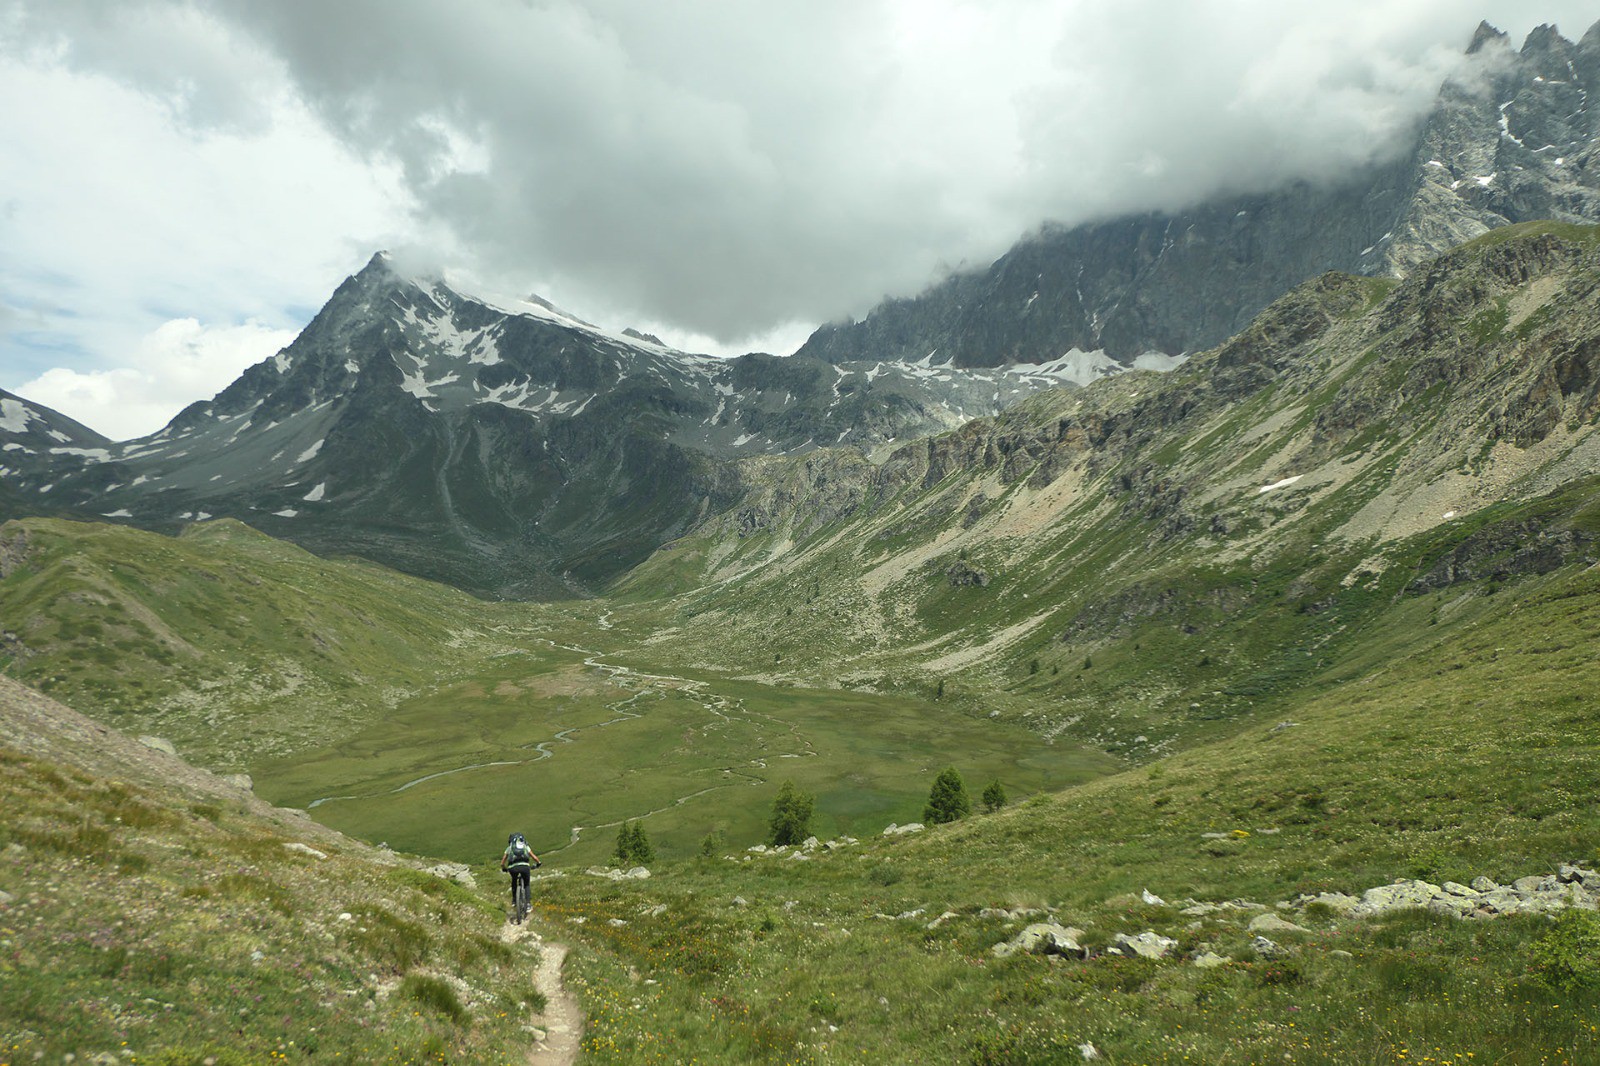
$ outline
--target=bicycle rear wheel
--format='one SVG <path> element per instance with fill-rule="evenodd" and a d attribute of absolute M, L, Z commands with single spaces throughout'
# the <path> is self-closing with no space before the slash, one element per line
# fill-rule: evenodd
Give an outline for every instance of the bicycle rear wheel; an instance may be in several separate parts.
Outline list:
<path fill-rule="evenodd" d="M 516 888 L 515 897 L 515 921 L 520 924 L 527 916 L 529 909 L 529 887 L 527 881 L 519 878 Z"/>

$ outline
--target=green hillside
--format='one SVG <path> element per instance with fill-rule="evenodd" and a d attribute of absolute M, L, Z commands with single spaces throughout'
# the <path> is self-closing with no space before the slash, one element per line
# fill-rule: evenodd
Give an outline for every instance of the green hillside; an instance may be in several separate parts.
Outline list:
<path fill-rule="evenodd" d="M 1593 229 L 1535 224 L 1489 235 L 1395 282 L 1328 274 L 1284 296 L 1241 335 L 1166 375 L 1131 374 L 1052 394 L 882 457 L 828 450 L 743 464 L 744 496 L 638 566 L 600 600 L 491 604 L 362 562 L 320 559 L 233 522 L 200 523 L 179 537 L 38 518 L 0 526 L 0 667 L 122 731 L 163 735 L 196 765 L 252 773 L 257 794 L 366 841 L 477 864 L 481 896 L 443 893 L 488 920 L 502 885 L 489 859 L 515 828 L 548 860 L 535 894 L 542 931 L 579 945 L 568 974 L 586 1006 L 585 1062 L 1077 1062 L 1148 1063 L 1585 1063 L 1600 1060 L 1600 720 L 1600 435 L 1599 241 Z M 511 988 L 515 962 L 421 921 L 432 883 L 366 866 L 380 853 L 285 812 L 197 814 L 142 779 L 137 798 L 179 873 L 147 854 L 159 928 L 200 929 L 208 895 L 184 895 L 243 832 L 268 841 L 241 857 L 278 855 L 291 826 L 318 833 L 372 905 L 428 932 L 391 977 L 477 966 Z M 115 825 L 113 767 L 35 748 L 7 758 L 7 810 L 62 862 Z M 47 1050 L 41 1018 L 65 1017 L 71 989 L 130 989 L 144 971 L 46 960 L 38 931 L 19 970 L 51 996 L 5 1024 Z M 242 902 L 276 944 L 340 890 L 278 864 L 261 867 L 274 889 Z M 1006 809 L 904 835 L 883 828 L 921 820 L 932 781 L 945 767 L 1009 793 Z M 812 848 L 763 851 L 774 797 L 786 781 L 815 796 Z M 645 880 L 605 876 L 621 825 L 644 828 L 658 854 Z M 414 1033 L 446 1061 L 474 1062 L 493 1037 L 449 1039 L 420 1008 Z M 175 1046 L 211 1038 L 207 984 L 190 982 Z M 1050 954 L 992 950 L 1042 922 L 1076 943 Z M 45 897 L 46 871 L 24 862 L 0 889 Z M 1163 957 L 1116 956 L 1117 937 L 1145 935 Z M 1403 878 L 1410 908 L 1362 894 Z M 339 951 L 294 965 L 357 968 Z"/>
<path fill-rule="evenodd" d="M 125 1062 L 184 1066 L 206 1062 L 228 1066 L 287 1061 L 355 1063 L 522 1062 L 543 1000 L 534 987 L 535 941 L 503 939 L 501 910 L 483 895 L 419 868 L 419 862 L 348 840 L 290 812 L 278 811 L 174 759 L 143 747 L 9 681 L 0 678 L 0 801 L 6 813 L 0 828 L 0 982 L 0 1062 Z"/>

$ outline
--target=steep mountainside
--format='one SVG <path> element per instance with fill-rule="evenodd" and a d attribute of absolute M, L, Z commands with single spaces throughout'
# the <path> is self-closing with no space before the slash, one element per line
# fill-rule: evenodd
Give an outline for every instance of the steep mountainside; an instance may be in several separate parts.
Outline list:
<path fill-rule="evenodd" d="M 1361 632 L 1381 617 L 1413 617 L 1423 596 L 1599 557 L 1594 478 L 1600 467 L 1600 315 L 1600 234 L 1552 222 L 1498 231 L 1418 269 L 1403 283 L 1330 273 L 1278 300 L 1247 331 L 1169 375 L 1125 375 L 1078 392 L 1042 394 L 1013 411 L 898 450 L 878 467 L 840 451 L 766 462 L 763 483 L 728 514 L 664 549 L 624 585 L 656 643 L 711 666 L 769 647 L 778 657 L 765 676 L 832 676 L 838 683 L 967 693 L 1123 751 L 1151 751 L 1274 694 L 1340 675 Z M 669 610 L 652 604 L 666 592 L 682 593 Z"/>
<path fill-rule="evenodd" d="M 512 597 L 569 595 L 606 582 L 702 517 L 720 510 L 737 492 L 735 457 L 800 451 L 843 443 L 867 450 L 990 414 L 1042 387 L 1094 378 L 1118 367 L 1103 359 L 1068 357 L 1049 366 L 962 372 L 930 361 L 834 364 L 753 354 L 732 361 L 685 355 L 630 331 L 613 335 L 535 301 L 490 302 L 461 295 L 437 279 L 408 276 L 381 254 L 343 285 L 293 345 L 249 371 L 212 401 L 192 405 L 155 436 L 117 444 L 8 396 L 0 429 L 4 482 L 16 512 L 70 508 L 164 530 L 213 515 L 235 516 L 323 553 L 354 553 L 484 594 Z"/>
<path fill-rule="evenodd" d="M 1483 25 L 1472 43 L 1471 81 L 1447 83 L 1409 153 L 1336 182 L 1307 184 L 1265 194 L 1222 198 L 1184 212 L 1122 218 L 1066 229 L 1050 228 L 1020 243 L 985 271 L 959 275 L 914 298 L 887 301 L 858 323 L 822 327 L 798 353 L 832 361 L 911 356 L 933 351 L 963 367 L 1047 361 L 1068 350 L 1105 351 L 1125 363 L 1148 351 L 1175 353 L 1205 349 L 1236 333 L 1286 288 L 1328 270 L 1371 275 L 1398 274 L 1494 227 L 1538 219 L 1600 221 L 1600 110 L 1590 107 L 1590 96 L 1600 91 L 1600 27 L 1599 23 L 1575 45 L 1547 26 L 1534 31 L 1517 53 L 1497 31 Z"/>

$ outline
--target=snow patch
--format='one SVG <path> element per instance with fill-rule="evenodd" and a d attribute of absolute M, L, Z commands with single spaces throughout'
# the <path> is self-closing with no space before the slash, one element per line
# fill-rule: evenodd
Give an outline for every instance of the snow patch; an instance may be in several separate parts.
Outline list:
<path fill-rule="evenodd" d="M 70 455 L 83 457 L 90 462 L 103 462 L 110 461 L 111 456 L 108 450 L 103 448 L 89 449 L 70 447 L 56 447 L 49 449 L 50 454 L 57 455 Z"/>
<path fill-rule="evenodd" d="M 104 517 L 113 518 L 125 518 L 132 517 L 132 512 L 125 508 L 122 508 L 115 511 L 102 513 Z"/>
<path fill-rule="evenodd" d="M 276 516 L 288 518 L 294 518 L 299 514 L 298 510 L 291 508 L 286 508 L 272 513 Z"/>
<path fill-rule="evenodd" d="M 326 492 L 326 482 L 321 482 L 303 497 L 304 501 L 311 502 L 321 501 L 324 497 Z"/>
<path fill-rule="evenodd" d="M 30 421 L 39 419 L 37 415 L 29 408 L 18 400 L 10 399 L 0 399 L 0 429 L 9 432 L 23 432 Z"/>
<path fill-rule="evenodd" d="M 1264 494 L 1293 484 L 1299 481 L 1305 475 L 1295 475 L 1261 487 L 1257 490 L 1259 494 Z"/>
<path fill-rule="evenodd" d="M 325 438 L 317 441 L 300 454 L 296 461 L 297 464 L 306 462 L 315 457 L 319 452 L 325 442 Z"/>

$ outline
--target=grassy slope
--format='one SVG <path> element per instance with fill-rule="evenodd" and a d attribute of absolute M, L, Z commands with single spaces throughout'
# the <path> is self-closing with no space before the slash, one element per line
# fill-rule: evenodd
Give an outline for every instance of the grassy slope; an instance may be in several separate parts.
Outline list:
<path fill-rule="evenodd" d="M 599 961 L 586 970 L 596 1002 L 643 999 L 645 1010 L 602 1012 L 591 1044 L 596 1062 L 675 1061 L 663 1039 L 687 1040 L 705 1062 L 867 1061 L 1071 1062 L 1090 1040 L 1113 1062 L 1590 1062 L 1600 1053 L 1597 992 L 1557 993 L 1527 975 L 1537 942 L 1552 932 L 1548 918 L 1469 923 L 1417 914 L 1358 924 L 1304 917 L 1312 933 L 1278 935 L 1297 952 L 1287 964 L 1255 961 L 1239 920 L 1190 920 L 1172 907 L 1140 904 L 1144 888 L 1166 898 L 1281 900 L 1320 890 L 1358 891 L 1404 876 L 1463 880 L 1552 872 L 1559 861 L 1600 859 L 1600 737 L 1592 701 L 1600 676 L 1593 650 L 1600 638 L 1600 573 L 1569 571 L 1500 590 L 1422 643 L 1293 708 L 1293 728 L 1276 729 L 1279 714 L 1258 715 L 1239 736 L 991 816 L 802 863 L 772 859 L 675 865 L 643 885 L 616 888 L 579 878 L 549 883 L 542 904 L 550 915 L 586 916 L 585 930 L 661 984 L 641 991 Z M 1024 922 L 978 916 L 981 907 L 1046 907 L 1102 944 L 1114 933 L 1155 929 L 1177 938 L 1188 953 L 1206 944 L 1238 960 L 1211 972 L 1174 962 L 994 960 L 986 952 Z M 949 909 L 958 915 L 929 930 L 927 921 Z M 916 921 L 875 918 L 922 909 Z M 641 912 L 664 903 L 659 919 Z"/>
<path fill-rule="evenodd" d="M 565 691 L 548 680 L 573 665 L 535 636 L 618 650 L 615 661 L 703 682 L 706 693 L 746 702 L 743 721 L 718 722 L 677 683 L 655 690 L 638 733 L 605 733 L 604 756 L 548 764 L 574 783 L 571 805 L 655 803 L 738 754 L 804 733 L 842 754 L 802 782 L 822 793 L 820 828 L 853 828 L 916 808 L 918 781 L 894 762 L 909 743 L 932 765 L 949 755 L 976 787 L 1026 748 L 1000 749 L 997 764 L 965 760 L 964 731 L 1072 728 L 1147 765 L 956 828 L 810 860 L 670 862 L 642 886 L 571 876 L 544 885 L 542 910 L 599 950 L 577 962 L 594 1024 L 587 1044 L 595 1061 L 1079 1061 L 1076 1041 L 1093 1040 L 1112 1062 L 1445 1061 L 1582 1062 L 1596 1058 L 1593 993 L 1555 996 L 1526 973 L 1548 923 L 1522 919 L 1468 925 L 1409 916 L 1357 927 L 1314 916 L 1290 963 L 1252 962 L 1239 924 L 1142 905 L 1132 893 L 1276 901 L 1313 888 L 1360 889 L 1404 875 L 1513 877 L 1596 856 L 1596 574 L 1574 568 L 1416 595 L 1406 585 L 1469 535 L 1538 518 L 1544 530 L 1596 531 L 1591 482 L 1528 503 L 1514 498 L 1406 540 L 1330 542 L 1325 535 L 1372 503 L 1385 479 L 1421 454 L 1425 426 L 1342 441 L 1364 472 L 1335 489 L 1256 496 L 1277 455 L 1336 397 L 1321 385 L 1285 408 L 1273 392 L 1210 416 L 1201 437 L 1155 436 L 1144 455 L 1226 460 L 1238 498 L 1198 512 L 1232 518 L 1244 552 L 1161 534 L 1158 497 L 1110 493 L 1089 471 L 1063 474 L 1080 493 L 1027 535 L 1005 522 L 1008 510 L 1040 502 L 1027 480 L 953 475 L 801 536 L 799 549 L 755 570 L 786 532 L 689 538 L 636 575 L 605 630 L 576 611 L 467 604 L 442 589 L 423 593 L 372 568 L 326 569 L 245 535 L 238 549 L 265 568 L 262 588 L 221 575 L 244 618 L 235 654 L 264 639 L 289 660 L 321 663 L 295 610 L 304 601 L 339 635 L 377 582 L 395 641 L 309 671 L 368 687 L 393 672 L 397 693 L 334 722 L 310 763 L 257 764 L 267 778 L 302 800 L 356 772 L 376 787 L 576 725 L 592 729 L 623 693 Z M 0 593 L 38 624 L 109 625 L 138 669 L 98 697 L 107 716 L 134 681 L 166 685 L 156 668 L 217 637 L 218 608 L 165 618 L 185 585 L 156 541 L 104 551 L 67 545 L 65 527 L 38 526 L 51 566 L 11 574 Z M 1096 938 L 1153 927 L 1239 960 L 1209 974 L 1181 964 L 996 962 L 986 952 L 1022 921 L 976 914 L 991 905 L 1049 907 Z M 465 840 L 483 812 L 540 782 L 456 774 L 445 791 L 408 790 L 393 811 L 404 831 Z M 731 848 L 753 842 L 767 795 L 753 791 L 649 823 L 679 856 L 705 826 L 726 830 Z M 306 687 L 260 703 L 286 712 L 277 730 L 252 735 L 230 716 L 214 751 L 269 753 L 288 743 L 293 714 L 341 705 Z M 927 661 L 1049 608 L 1030 637 L 945 673 L 943 698 Z M 60 650 L 17 665 L 88 695 L 103 673 Z M 963 548 L 949 533 L 975 508 L 969 561 L 993 574 L 987 588 L 952 586 L 945 570 Z M 1330 354 L 1331 367 L 1350 381 L 1383 365 L 1385 353 L 1349 344 Z M 806 691 L 760 684 L 765 674 L 867 685 L 902 695 Z M 1095 391 L 1101 413 L 1131 409 L 1150 379 L 1128 377 Z M 138 617 L 129 589 L 172 630 L 140 633 L 84 589 Z M 857 579 L 899 554 L 927 555 L 874 592 Z M 931 705 L 949 714 L 949 738 L 898 726 Z M 888 804 L 851 810 L 872 787 L 845 757 L 890 783 Z M 102 636 L 55 632 L 40 643 L 86 651 Z M 349 824 L 379 835 L 386 814 L 355 806 Z M 1388 424 L 1405 426 L 1440 398 L 1423 392 Z M 1276 410 L 1284 436 L 1262 444 L 1253 427 Z M 1044 398 L 1012 417 L 1047 422 L 1059 414 Z M 667 753 L 680 780 L 636 772 Z M 887 760 L 859 741 L 862 721 L 884 737 Z M 157 562 L 131 578 L 120 573 L 124 553 Z M 728 582 L 660 599 L 717 571 Z M 440 646 L 459 618 L 474 636 Z M 321 581 L 349 581 L 322 607 Z M 1505 326 L 1473 326 L 1488 342 Z"/>
<path fill-rule="evenodd" d="M 360 562 L 329 562 L 228 519 L 199 524 L 177 539 L 111 525 L 28 519 L 0 527 L 0 541 L 21 559 L 0 582 L 0 610 L 18 639 L 0 649 L 6 672 L 128 730 L 159 733 L 210 766 L 240 769 L 269 752 L 291 751 L 386 714 L 394 702 L 463 662 L 498 650 L 483 629 L 495 621 L 495 608 L 458 592 Z"/>
<path fill-rule="evenodd" d="M 282 812 L 100 727 L 10 682 L 0 680 L 0 716 L 7 740 L 0 748 L 0 932 L 0 1062 L 118 1061 L 233 1066 L 304 1059 L 340 1063 L 521 1062 L 531 1041 L 523 1027 L 540 1004 L 530 977 L 537 955 L 528 945 L 500 942 L 501 908 L 482 896 Z M 315 847 L 322 859 L 285 845 Z"/>

